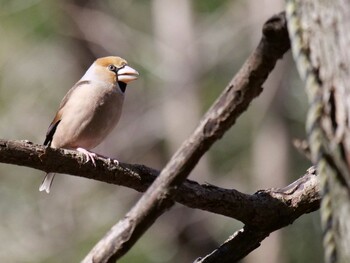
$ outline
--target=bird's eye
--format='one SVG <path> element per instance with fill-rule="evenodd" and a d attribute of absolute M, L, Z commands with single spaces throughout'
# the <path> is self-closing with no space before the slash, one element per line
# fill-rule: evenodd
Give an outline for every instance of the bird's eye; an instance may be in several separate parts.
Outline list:
<path fill-rule="evenodd" d="M 112 64 L 108 66 L 108 69 L 111 71 L 115 72 L 117 68 L 116 67 L 116 66 Z"/>

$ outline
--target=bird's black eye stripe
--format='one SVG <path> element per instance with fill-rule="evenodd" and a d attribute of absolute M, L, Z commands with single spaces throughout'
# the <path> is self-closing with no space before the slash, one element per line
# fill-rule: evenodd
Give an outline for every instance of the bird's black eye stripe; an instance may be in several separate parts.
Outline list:
<path fill-rule="evenodd" d="M 116 72 L 117 70 L 116 66 L 112 64 L 108 66 L 108 69 L 111 71 Z"/>

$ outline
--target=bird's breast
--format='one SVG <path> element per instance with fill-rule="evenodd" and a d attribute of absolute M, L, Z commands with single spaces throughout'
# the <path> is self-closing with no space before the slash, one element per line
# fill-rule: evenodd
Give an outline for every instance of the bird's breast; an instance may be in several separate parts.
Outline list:
<path fill-rule="evenodd" d="M 116 125 L 120 118 L 124 99 L 124 95 L 113 85 L 105 85 L 101 83 L 96 84 L 90 84 L 76 89 L 67 102 L 63 111 L 62 120 L 58 127 L 54 136 L 53 144 L 57 147 L 72 148 L 83 147 L 81 148 L 91 149 L 100 144 Z"/>

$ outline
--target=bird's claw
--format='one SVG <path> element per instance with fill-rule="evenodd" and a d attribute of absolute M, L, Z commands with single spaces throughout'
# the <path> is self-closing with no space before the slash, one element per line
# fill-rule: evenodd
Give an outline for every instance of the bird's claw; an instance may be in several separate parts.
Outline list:
<path fill-rule="evenodd" d="M 110 166 L 112 163 L 113 163 L 118 166 L 119 166 L 119 161 L 115 159 L 107 158 L 107 161 Z"/>
<path fill-rule="evenodd" d="M 86 159 L 85 163 L 88 163 L 90 160 L 95 167 L 96 167 L 95 157 L 97 157 L 97 154 L 89 151 L 83 148 L 82 148 L 78 147 L 80 148 L 75 149 L 80 152 L 84 155 Z"/>

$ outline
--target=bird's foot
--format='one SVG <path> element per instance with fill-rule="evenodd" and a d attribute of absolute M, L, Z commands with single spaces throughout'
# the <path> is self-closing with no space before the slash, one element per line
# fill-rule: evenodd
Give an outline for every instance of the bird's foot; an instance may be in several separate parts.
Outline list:
<path fill-rule="evenodd" d="M 118 166 L 119 166 L 119 161 L 115 159 L 112 159 L 108 157 L 107 160 L 108 164 L 111 165 L 112 163 Z"/>
<path fill-rule="evenodd" d="M 97 157 L 97 154 L 89 151 L 83 148 L 80 148 L 80 147 L 76 149 L 77 151 L 82 153 L 85 157 L 86 158 L 86 162 L 84 163 L 88 163 L 90 160 L 95 167 L 96 167 L 95 157 Z"/>

